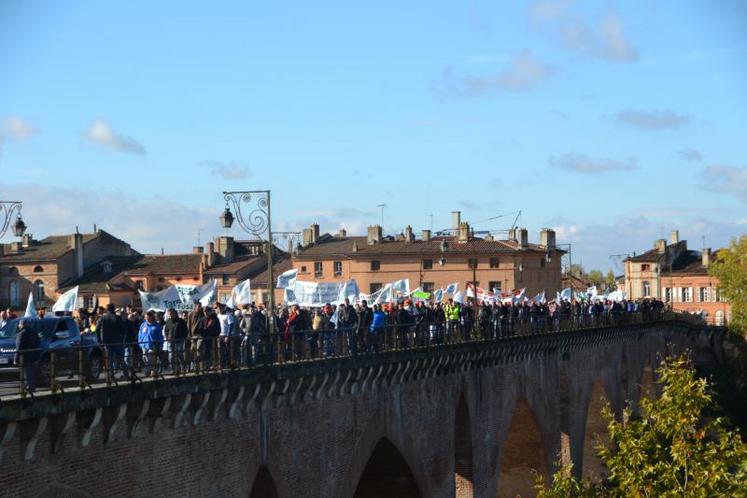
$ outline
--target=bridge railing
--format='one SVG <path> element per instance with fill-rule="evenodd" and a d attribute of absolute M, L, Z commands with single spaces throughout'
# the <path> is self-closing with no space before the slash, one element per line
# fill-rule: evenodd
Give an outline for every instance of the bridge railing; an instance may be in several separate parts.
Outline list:
<path fill-rule="evenodd" d="M 213 337 L 191 337 L 160 342 L 138 342 L 67 347 L 61 348 L 13 351 L 15 358 L 0 367 L 0 399 L 10 396 L 32 397 L 36 395 L 62 393 L 71 389 L 87 389 L 96 386 L 115 386 L 127 382 L 158 381 L 163 379 L 216 373 L 298 362 L 322 361 L 344 357 L 353 359 L 399 351 L 440 348 L 454 344 L 503 341 L 544 334 L 556 334 L 675 319 L 684 320 L 696 324 L 705 324 L 698 316 L 682 313 L 648 311 L 630 313 L 626 312 L 595 315 L 521 316 L 492 317 L 488 320 L 461 318 L 457 320 L 413 320 L 406 323 L 388 323 L 375 327 L 358 323 L 314 330 L 282 330 L 271 337 L 261 331 L 244 335 Z"/>

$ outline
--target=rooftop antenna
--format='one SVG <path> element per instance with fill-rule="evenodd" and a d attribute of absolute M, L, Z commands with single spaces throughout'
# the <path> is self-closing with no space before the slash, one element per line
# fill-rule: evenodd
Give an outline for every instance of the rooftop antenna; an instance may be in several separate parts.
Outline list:
<path fill-rule="evenodd" d="M 197 231 L 197 246 L 200 247 L 201 245 L 201 232 L 205 230 L 201 228 L 198 228 Z"/>
<path fill-rule="evenodd" d="M 433 214 L 429 214 L 428 216 L 430 219 L 430 227 L 431 233 L 433 230 L 433 220 L 434 216 Z"/>
<path fill-rule="evenodd" d="M 381 226 L 383 230 L 384 224 L 384 208 L 387 206 L 385 205 L 387 204 L 383 203 L 376 206 L 381 209 Z"/>
<path fill-rule="evenodd" d="M 706 239 L 705 235 L 703 235 L 701 236 L 702 242 L 702 249 L 705 250 L 706 246 Z"/>

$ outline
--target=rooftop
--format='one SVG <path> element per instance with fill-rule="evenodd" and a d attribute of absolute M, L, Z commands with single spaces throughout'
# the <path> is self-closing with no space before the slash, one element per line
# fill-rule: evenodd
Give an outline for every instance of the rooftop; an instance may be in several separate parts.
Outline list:
<path fill-rule="evenodd" d="M 546 247 L 530 243 L 524 248 L 520 248 L 518 242 L 507 240 L 490 240 L 478 238 L 472 238 L 466 242 L 459 242 L 452 237 L 437 237 L 427 241 L 417 239 L 410 242 L 401 239 L 383 238 L 379 243 L 369 244 L 366 236 L 334 237 L 325 235 L 315 244 L 306 247 L 298 254 L 297 259 L 310 259 L 329 256 L 361 257 L 387 255 L 411 255 L 442 254 L 441 246 L 445 240 L 448 245 L 447 254 L 485 254 L 512 253 L 520 251 L 546 252 Z M 357 250 L 352 249 L 356 246 Z"/>
<path fill-rule="evenodd" d="M 29 262 L 43 262 L 55 261 L 73 249 L 69 245 L 70 235 L 53 235 L 37 241 L 33 241 L 29 247 L 24 247 L 20 252 L 16 253 L 7 254 L 11 244 L 2 244 L 5 252 L 0 257 L 0 264 L 20 263 Z M 82 234 L 83 238 L 83 243 L 85 244 L 104 234 L 114 237 L 103 231 L 99 231 L 95 233 L 88 233 Z"/>

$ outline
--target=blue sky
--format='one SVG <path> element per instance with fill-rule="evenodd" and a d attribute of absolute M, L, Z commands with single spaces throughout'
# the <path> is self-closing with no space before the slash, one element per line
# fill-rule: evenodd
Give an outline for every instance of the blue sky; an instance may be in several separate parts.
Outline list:
<path fill-rule="evenodd" d="M 407 223 L 419 229 L 448 227 L 452 209 L 481 229 L 507 229 L 513 216 L 481 221 L 522 209 L 521 222 L 536 240 L 540 227 L 553 226 L 586 267 L 614 268 L 610 255 L 647 250 L 655 239 L 675 228 L 696 248 L 722 245 L 747 230 L 747 5 L 741 1 L 669 1 L 589 2 L 562 0 L 515 2 L 293 2 L 52 2 L 6 0 L 0 3 L 0 197 L 24 200 L 24 217 L 35 236 L 91 229 L 94 223 L 129 241 L 140 251 L 187 252 L 198 238 L 221 234 L 216 218 L 223 206 L 221 190 L 272 188 L 273 216 L 276 229 L 298 229 L 316 220 L 329 232 L 343 226 L 355 234 L 381 219 L 377 204 L 385 203 L 385 230 L 397 234 Z"/>

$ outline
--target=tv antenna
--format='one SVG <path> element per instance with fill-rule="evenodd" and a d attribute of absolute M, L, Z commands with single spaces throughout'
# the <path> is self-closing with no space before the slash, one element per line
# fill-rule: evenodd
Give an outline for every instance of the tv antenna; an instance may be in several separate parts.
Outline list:
<path fill-rule="evenodd" d="M 385 202 L 381 204 L 378 204 L 377 207 L 380 208 L 381 212 L 381 226 L 383 230 L 384 224 L 384 210 L 386 206 Z"/>

